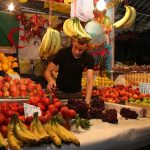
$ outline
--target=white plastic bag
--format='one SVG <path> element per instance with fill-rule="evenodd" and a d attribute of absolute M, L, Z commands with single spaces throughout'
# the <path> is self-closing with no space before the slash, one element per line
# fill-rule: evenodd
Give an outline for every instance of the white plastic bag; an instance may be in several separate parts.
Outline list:
<path fill-rule="evenodd" d="M 86 22 L 94 18 L 93 12 L 94 8 L 94 4 L 93 0 L 75 0 L 75 1 L 71 3 L 71 14 L 70 12 L 71 18 L 75 17 L 79 18 L 80 21 Z"/>

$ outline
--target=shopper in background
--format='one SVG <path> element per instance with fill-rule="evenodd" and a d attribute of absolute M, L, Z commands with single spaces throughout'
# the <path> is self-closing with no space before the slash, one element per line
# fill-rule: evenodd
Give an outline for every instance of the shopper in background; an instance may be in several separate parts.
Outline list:
<path fill-rule="evenodd" d="M 86 104 L 90 104 L 91 96 L 92 95 L 94 72 L 93 73 L 94 63 L 94 59 L 87 51 L 88 41 L 85 39 L 80 40 L 76 38 L 73 38 L 72 43 L 72 47 L 61 49 L 55 56 L 51 63 L 50 62 L 44 74 L 45 78 L 47 81 L 48 82 L 47 87 L 50 92 L 55 92 L 57 85 L 58 91 L 61 91 L 62 93 L 71 94 L 73 93 L 76 94 L 80 92 L 81 94 L 81 85 L 82 73 L 85 67 L 87 68 L 87 83 L 85 101 L 88 103 Z M 55 67 L 59 66 L 57 79 L 55 80 L 52 76 L 52 72 L 57 68 Z M 56 91 L 56 95 L 57 97 L 57 93 Z"/>

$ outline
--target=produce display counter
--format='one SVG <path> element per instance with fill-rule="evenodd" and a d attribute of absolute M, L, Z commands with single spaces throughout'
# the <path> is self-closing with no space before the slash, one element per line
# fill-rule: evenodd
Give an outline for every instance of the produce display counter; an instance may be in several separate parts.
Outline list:
<path fill-rule="evenodd" d="M 126 120 L 122 118 L 120 118 L 118 124 L 112 124 L 104 122 L 98 119 L 95 119 L 91 120 L 92 125 L 90 129 L 86 131 L 87 130 L 83 130 L 79 133 L 75 133 L 79 140 L 81 144 L 80 147 L 76 147 L 76 146 L 72 144 L 68 145 L 67 144 L 63 144 L 61 148 L 57 148 L 57 147 L 51 144 L 52 145 L 43 145 L 35 147 L 28 148 L 24 148 L 24 150 L 74 150 L 121 150 L 133 150 L 146 146 L 150 144 L 150 119 L 148 118 L 142 118 L 135 120 L 130 119 Z"/>

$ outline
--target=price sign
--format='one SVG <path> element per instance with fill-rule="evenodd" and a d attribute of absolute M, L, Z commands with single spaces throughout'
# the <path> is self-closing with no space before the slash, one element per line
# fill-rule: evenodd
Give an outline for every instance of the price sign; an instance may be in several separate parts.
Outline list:
<path fill-rule="evenodd" d="M 24 104 L 24 110 L 25 118 L 28 116 L 34 116 L 32 115 L 36 112 L 38 112 L 38 116 L 41 116 L 41 112 L 40 108 L 33 105 L 32 105 L 25 103 Z"/>

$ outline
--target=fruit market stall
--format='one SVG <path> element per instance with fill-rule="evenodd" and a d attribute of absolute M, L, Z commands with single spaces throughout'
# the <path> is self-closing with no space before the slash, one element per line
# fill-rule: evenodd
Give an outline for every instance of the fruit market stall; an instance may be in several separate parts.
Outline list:
<path fill-rule="evenodd" d="M 112 8 L 123 1 L 117 0 L 107 1 L 106 10 L 101 12 L 96 7 L 96 0 L 88 10 L 81 12 L 83 5 L 76 7 L 74 0 L 65 0 L 63 4 L 55 2 L 51 5 L 52 1 L 39 1 L 43 4 L 41 9 L 49 9 L 49 17 L 45 11 L 38 14 L 29 14 L 23 13 L 13 16 L 17 27 L 10 27 L 6 33 L 8 36 L 4 35 L 8 41 L 15 49 L 15 57 L 4 50 L 0 52 L 0 70 L 3 74 L 0 77 L 0 148 L 16 150 L 22 149 L 27 150 L 41 149 L 42 150 L 54 149 L 83 150 L 96 150 L 101 149 L 106 150 L 135 149 L 149 145 L 150 135 L 150 93 L 146 92 L 144 93 L 138 85 L 142 82 L 149 82 L 149 66 L 140 66 L 141 70 L 137 67 L 113 68 L 116 72 L 119 70 L 123 71 L 126 81 L 124 85 L 118 84 L 110 78 L 110 71 L 113 64 L 113 26 L 117 29 L 122 27 L 127 28 L 131 26 L 135 20 L 136 12 L 132 6 L 125 5 L 125 17 L 113 24 L 112 14 Z M 81 40 L 85 39 L 89 40 L 88 51 L 95 58 L 94 77 L 94 86 L 90 105 L 86 104 L 84 98 L 86 94 L 85 88 L 87 79 L 85 75 L 86 69 L 85 67 L 82 80 L 82 94 L 79 99 L 73 95 L 64 102 L 63 95 L 58 98 L 54 93 L 50 93 L 45 89 L 46 83 L 39 83 L 37 79 L 43 72 L 43 70 L 56 53 L 63 47 L 70 45 L 70 40 L 73 36 Z M 62 13 L 67 15 L 71 11 L 71 17 L 64 18 L 52 16 L 52 11 L 59 11 L 59 5 Z M 18 35 L 18 42 L 12 38 L 16 32 Z M 32 81 L 31 75 L 39 76 Z M 23 74 L 28 74 L 28 77 L 24 77 Z M 6 14 L 2 18 L 6 16 L 13 17 Z M 94 20 L 87 23 L 87 20 Z M 19 3 L 25 3 L 20 0 Z M 57 75 L 57 70 L 54 76 Z M 44 63 L 47 61 L 46 66 Z"/>

